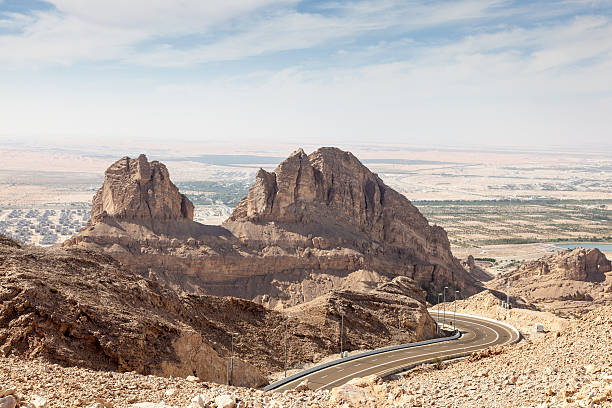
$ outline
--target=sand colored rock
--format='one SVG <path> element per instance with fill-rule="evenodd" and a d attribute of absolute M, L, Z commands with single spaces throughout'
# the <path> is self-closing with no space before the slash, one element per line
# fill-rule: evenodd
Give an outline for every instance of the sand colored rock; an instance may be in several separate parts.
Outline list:
<path fill-rule="evenodd" d="M 136 159 L 125 157 L 112 164 L 105 172 L 104 184 L 93 198 L 91 214 L 92 222 L 96 222 L 107 216 L 118 218 L 151 219 L 161 221 L 183 219 L 193 220 L 193 205 L 187 197 L 179 193 L 178 189 L 170 180 L 167 168 L 161 163 L 157 161 L 149 162 L 146 156 L 142 154 Z"/>
<path fill-rule="evenodd" d="M 552 278 L 559 279 L 579 281 L 598 282 L 605 280 L 605 273 L 612 271 L 611 263 L 602 252 L 595 248 L 589 249 L 579 248 L 569 251 L 565 251 L 536 260 L 523 263 L 511 276 L 513 281 L 530 278 L 539 280 Z"/>
<path fill-rule="evenodd" d="M 100 370 L 133 371 L 145 374 L 186 377 L 221 383 L 228 381 L 228 363 L 230 355 L 232 333 L 238 333 L 234 337 L 234 385 L 256 386 L 266 382 L 263 374 L 284 368 L 284 344 L 286 333 L 290 351 L 288 360 L 290 367 L 313 362 L 339 351 L 340 322 L 338 313 L 350 301 L 356 314 L 348 314 L 344 325 L 346 332 L 356 337 L 344 347 L 369 349 L 392 344 L 397 326 L 396 311 L 401 309 L 404 324 L 402 331 L 404 339 L 424 339 L 433 336 L 433 324 L 422 303 L 410 297 L 424 298 L 423 292 L 407 278 L 402 277 L 388 285 L 389 293 L 383 289 L 340 292 L 317 319 L 297 313 L 289 318 L 284 314 L 243 299 L 202 295 L 180 295 L 157 282 L 129 272 L 108 255 L 77 249 L 18 247 L 6 245 L 0 248 L 0 355 L 15 355 L 27 358 L 39 358 L 64 365 L 73 365 Z M 376 327 L 379 332 L 374 336 L 370 327 Z"/>
<path fill-rule="evenodd" d="M 510 282 L 511 301 L 515 302 L 520 301 L 534 304 L 542 309 L 564 314 L 575 313 L 582 313 L 605 304 L 612 304 L 612 295 L 607 291 L 612 283 L 612 269 L 610 261 L 597 249 L 575 248 L 577 249 L 565 251 L 533 261 L 527 261 L 514 270 L 502 275 L 487 283 L 487 287 L 502 292 L 507 291 L 506 284 Z"/>
<path fill-rule="evenodd" d="M 187 376 L 195 373 L 206 381 L 225 382 L 227 377 L 226 364 L 227 348 L 214 342 L 220 335 L 210 335 L 200 321 L 194 323 L 194 316 L 201 315 L 212 306 L 209 298 L 186 299 L 152 281 L 125 271 L 111 256 L 80 250 L 68 250 L 5 246 L 0 247 L 0 355 L 18 355 L 30 358 L 42 357 L 52 362 L 104 370 L 129 371 L 168 376 Z M 264 383 L 265 379 L 253 365 L 239 360 L 235 383 L 254 386 Z"/>
<path fill-rule="evenodd" d="M 609 329 L 612 325 L 612 307 L 603 307 L 578 319 L 564 319 L 565 325 L 562 329 L 540 334 L 513 346 L 497 347 L 481 353 L 477 356 L 452 363 L 439 370 L 432 365 L 421 366 L 390 380 L 383 380 L 375 376 L 353 379 L 347 384 L 331 391 L 265 392 L 259 390 L 208 383 L 193 383 L 184 379 L 141 375 L 133 372 L 120 373 L 54 365 L 40 359 L 26 360 L 19 357 L 0 357 L 0 384 L 15 385 L 13 393 L 25 402 L 37 395 L 47 399 L 51 408 L 77 405 L 91 407 L 109 406 L 123 408 L 145 403 L 176 407 L 216 406 L 214 401 L 222 395 L 235 399 L 236 407 L 251 407 L 338 408 L 371 406 L 376 408 L 407 407 L 551 407 L 606 407 L 612 405 L 612 344 L 609 340 Z M 531 311 L 536 321 L 540 312 Z"/>
<path fill-rule="evenodd" d="M 412 278 L 425 287 L 433 290 L 449 285 L 465 288 L 467 293 L 473 293 L 475 282 L 452 255 L 445 231 L 440 227 L 432 226 L 406 198 L 387 186 L 352 154 L 336 148 L 324 147 L 307 156 L 301 148 L 293 153 L 271 173 L 261 170 L 257 174 L 255 183 L 224 225 L 229 230 L 250 248 L 276 247 L 285 252 L 294 251 L 296 247 L 310 249 L 307 254 L 317 256 L 317 251 L 328 252 L 335 248 L 345 248 L 352 252 L 362 268 L 386 274 L 403 274 Z M 353 262 L 345 262 L 345 268 L 350 269 Z M 391 264 L 395 265 L 395 273 L 391 272 Z M 344 257 L 350 259 L 350 252 Z"/>
<path fill-rule="evenodd" d="M 336 326 L 343 316 L 345 330 L 343 338 L 344 349 L 349 351 L 370 348 L 382 347 L 398 343 L 398 333 L 403 344 L 421 339 L 435 337 L 435 323 L 428 313 L 424 304 L 414 299 L 424 299 L 424 291 L 418 288 L 414 282 L 405 277 L 398 277 L 387 283 L 381 284 L 378 288 L 365 292 L 346 290 L 334 290 L 309 302 L 286 309 L 286 313 L 306 321 L 310 321 L 320 326 L 332 325 Z"/>
<path fill-rule="evenodd" d="M 192 293 L 242 297 L 279 309 L 309 301 L 334 288 L 360 289 L 361 284 L 354 280 L 354 272 L 367 271 L 372 288 L 397 276 L 407 276 L 427 291 L 429 297 L 445 286 L 460 288 L 466 296 L 478 290 L 478 284 L 452 255 L 446 234 L 442 228 L 431 225 L 407 199 L 387 186 L 350 153 L 334 148 L 321 148 L 308 156 L 300 149 L 282 162 L 274 172 L 259 171 L 253 186 L 223 226 L 207 226 L 194 222 L 179 209 L 182 198 L 173 188 L 164 166 L 152 161 L 148 172 L 146 161 L 122 159 L 109 168 L 103 186 L 94 199 L 95 210 L 90 226 L 63 244 L 67 247 L 73 246 L 107 252 L 138 274 L 155 279 L 173 289 Z M 148 200 L 143 185 L 150 186 L 154 199 Z M 102 218 L 102 203 L 106 203 L 106 215 Z"/>

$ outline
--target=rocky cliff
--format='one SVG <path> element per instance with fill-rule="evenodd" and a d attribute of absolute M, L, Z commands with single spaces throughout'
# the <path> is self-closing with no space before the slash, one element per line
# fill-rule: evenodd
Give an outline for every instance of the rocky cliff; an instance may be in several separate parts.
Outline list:
<path fill-rule="evenodd" d="M 20 246 L 0 235 L 0 355 L 42 359 L 63 365 L 124 372 L 128 371 L 165 376 L 198 376 L 201 380 L 222 383 L 227 382 L 227 366 L 234 332 L 235 367 L 233 383 L 237 385 L 257 386 L 267 381 L 263 375 L 271 371 L 280 371 L 284 365 L 284 344 L 286 333 L 290 348 L 289 365 L 311 362 L 339 351 L 340 313 L 346 313 L 345 329 L 350 335 L 346 348 L 372 348 L 390 344 L 397 327 L 396 310 L 403 312 L 403 338 L 419 340 L 434 336 L 433 322 L 421 302 L 425 294 L 406 277 L 371 291 L 340 291 L 333 295 L 334 301 L 314 319 L 309 315 L 296 314 L 288 319 L 285 314 L 268 309 L 259 304 L 243 299 L 202 295 L 180 295 L 158 283 L 126 270 L 110 256 L 81 249 L 48 249 Z"/>
<path fill-rule="evenodd" d="M 91 223 L 99 222 L 105 217 L 113 217 L 121 219 L 148 219 L 164 221 L 166 220 L 193 219 L 193 205 L 187 197 L 179 193 L 178 189 L 170 180 L 168 171 L 165 165 L 157 161 L 149 162 L 145 155 L 141 155 L 136 159 L 124 157 L 113 164 L 105 171 L 105 177 L 103 186 L 97 192 L 92 200 Z"/>
<path fill-rule="evenodd" d="M 137 160 L 124 158 L 112 165 L 107 172 L 104 185 L 94 198 L 94 216 L 90 225 L 64 245 L 106 251 L 137 273 L 157 279 L 173 288 L 195 293 L 236 296 L 258 301 L 269 307 L 282 308 L 311 300 L 336 287 L 357 288 L 363 285 L 350 277 L 359 271 L 375 278 L 370 288 L 399 276 L 406 276 L 416 281 L 431 297 L 445 286 L 460 288 L 467 295 L 476 291 L 478 284 L 452 255 L 445 231 L 441 227 L 432 226 L 406 198 L 387 186 L 350 153 L 334 148 L 322 148 L 307 156 L 301 149 L 294 153 L 270 173 L 260 170 L 251 189 L 222 227 L 206 226 L 192 221 L 189 216 L 191 205 L 171 184 L 164 166 L 154 161 L 148 166 L 143 155 Z M 157 168 L 150 172 L 137 169 Z"/>
<path fill-rule="evenodd" d="M 344 316 L 344 327 L 343 342 L 344 350 L 353 350 L 383 347 L 394 344 L 412 342 L 435 337 L 435 323 L 427 311 L 424 303 L 425 293 L 415 285 L 414 281 L 406 277 L 398 277 L 389 282 L 385 283 L 372 290 L 366 291 L 344 290 L 333 290 L 311 301 L 287 309 L 286 313 L 312 323 L 320 327 L 331 326 L 336 330 L 338 321 Z"/>
<path fill-rule="evenodd" d="M 86 367 L 99 370 L 128 371 L 165 376 L 183 376 L 196 375 L 208 381 L 225 383 L 227 378 L 226 365 L 229 346 L 227 339 L 230 332 L 213 319 L 204 318 L 210 308 L 218 307 L 219 300 L 211 297 L 182 297 L 157 283 L 126 271 L 110 256 L 83 250 L 46 249 L 13 245 L 9 240 L 0 239 L 0 356 L 15 355 L 30 358 L 42 358 L 62 365 Z M 234 380 L 235 384 L 257 386 L 267 381 L 253 364 L 237 359 L 236 364 L 240 369 Z M 244 307 L 237 302 L 228 301 L 222 309 L 227 313 L 238 314 Z M 261 368 L 266 366 L 255 359 L 254 363 Z"/>
<path fill-rule="evenodd" d="M 565 251 L 532 261 L 527 261 L 514 270 L 500 276 L 487 284 L 490 288 L 506 292 L 506 283 L 510 281 L 510 292 L 512 297 L 521 298 L 529 302 L 533 302 L 546 309 L 553 310 L 558 313 L 580 312 L 587 311 L 604 303 L 612 304 L 612 269 L 611 262 L 597 248 L 591 249 L 577 248 L 570 251 Z"/>
<path fill-rule="evenodd" d="M 517 270 L 512 273 L 512 281 L 533 278 L 531 279 L 540 281 L 550 279 L 559 279 L 577 281 L 600 282 L 606 279 L 604 274 L 612 270 L 611 263 L 599 249 L 595 248 L 589 249 L 577 248 L 571 251 L 565 251 L 536 260 L 523 263 Z"/>

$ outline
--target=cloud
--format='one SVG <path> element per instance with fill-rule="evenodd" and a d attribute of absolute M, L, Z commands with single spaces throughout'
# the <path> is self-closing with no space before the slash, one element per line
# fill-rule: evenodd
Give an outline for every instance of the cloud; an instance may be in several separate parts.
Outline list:
<path fill-rule="evenodd" d="M 271 5 L 280 6 L 291 4 L 292 0 L 226 0 L 220 3 L 207 1 L 185 0 L 180 2 L 165 0 L 136 0 L 128 2 L 113 0 L 106 1 L 94 0 L 84 2 L 77 0 L 49 0 L 56 9 L 28 13 L 0 13 L 0 24 L 19 32 L 0 36 L 0 61 L 16 64 L 45 65 L 71 65 L 78 62 L 99 61 L 120 61 L 138 53 L 138 45 L 145 41 L 156 42 L 163 38 L 170 39 L 174 36 L 205 33 L 228 19 L 235 18 L 258 9 L 265 9 Z"/>
<path fill-rule="evenodd" d="M 128 1 L 118 0 L 89 0 L 85 2 L 78 0 L 48 0 L 63 14 L 97 25 L 127 28 L 137 28 L 148 32 L 154 35 L 161 35 L 202 32 L 214 25 L 224 21 L 253 11 L 271 6 L 284 6 L 292 4 L 297 0 L 225 0 L 221 2 L 215 1 L 185 0 L 178 2 L 174 0 L 132 0 Z"/>
<path fill-rule="evenodd" d="M 345 4 L 329 4 L 327 8 L 333 12 L 298 11 L 294 0 L 228 0 L 221 3 L 186 0 L 179 3 L 169 0 L 102 1 L 48 0 L 55 6 L 55 10 L 34 12 L 30 15 L 8 16 L 7 20 L 22 27 L 22 33 L 0 36 L 0 60 L 19 63 L 70 64 L 81 61 L 93 61 L 108 60 L 156 66 L 186 66 L 213 61 L 234 60 L 264 54 L 315 47 L 337 40 L 352 41 L 365 34 L 390 29 L 400 33 L 428 26 L 484 17 L 498 13 L 499 0 L 470 0 L 429 3 L 390 0 L 378 1 L 369 0 Z M 85 52 L 88 46 L 93 52 Z"/>
<path fill-rule="evenodd" d="M 38 66 L 104 61 L 104 68 L 120 66 L 129 80 L 114 77 L 109 69 L 55 83 L 56 77 L 42 69 L 29 78 L 26 70 L 15 70 L 25 78 L 21 84 L 10 85 L 16 75 L 1 75 L 0 111 L 4 112 L 3 131 L 16 134 L 45 133 L 122 137 L 145 136 L 158 140 L 177 135 L 186 139 L 244 140 L 257 137 L 267 140 L 370 141 L 384 136 L 387 141 L 473 142 L 574 143 L 577 135 L 587 135 L 592 143 L 605 143 L 609 137 L 609 107 L 612 102 L 612 17 L 580 1 L 514 3 L 507 1 L 465 0 L 439 3 L 387 0 L 327 3 L 305 8 L 287 0 L 230 1 L 216 9 L 205 2 L 183 1 L 181 10 L 175 10 L 174 1 L 130 2 L 107 10 L 102 2 L 94 1 L 86 8 L 78 0 L 55 0 L 56 10 L 0 15 L 0 20 L 12 23 L 13 34 L 0 35 L 0 62 Z M 250 64 L 248 58 L 307 48 L 308 53 L 287 53 L 280 65 L 272 57 L 263 65 Z M 195 78 L 198 66 L 212 61 L 217 72 Z M 222 61 L 243 60 L 239 69 L 226 70 Z M 178 67 L 182 69 L 149 70 L 153 67 Z"/>

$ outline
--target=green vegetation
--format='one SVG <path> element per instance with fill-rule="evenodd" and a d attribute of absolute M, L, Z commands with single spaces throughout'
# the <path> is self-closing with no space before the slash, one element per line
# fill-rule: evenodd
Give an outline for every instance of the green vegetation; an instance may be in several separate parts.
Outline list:
<path fill-rule="evenodd" d="M 433 366 L 436 370 L 440 370 L 444 368 L 444 364 L 440 357 L 436 357 L 433 361 Z"/>
<path fill-rule="evenodd" d="M 234 207 L 242 198 L 246 196 L 251 183 L 250 181 L 233 181 L 225 182 L 203 181 L 193 181 L 189 182 L 177 183 L 177 187 L 196 205 L 209 205 L 222 203 L 230 207 Z"/>
<path fill-rule="evenodd" d="M 452 244 L 461 247 L 476 247 L 486 245 L 519 244 L 550 242 L 601 242 L 612 241 L 612 200 L 573 200 L 542 199 L 522 200 L 514 199 L 512 200 L 481 200 L 415 201 L 414 203 L 431 223 L 439 225 L 445 228 Z"/>
<path fill-rule="evenodd" d="M 494 263 L 496 262 L 496 259 L 494 258 L 489 258 L 485 257 L 483 258 L 475 258 L 476 261 L 478 261 Z"/>

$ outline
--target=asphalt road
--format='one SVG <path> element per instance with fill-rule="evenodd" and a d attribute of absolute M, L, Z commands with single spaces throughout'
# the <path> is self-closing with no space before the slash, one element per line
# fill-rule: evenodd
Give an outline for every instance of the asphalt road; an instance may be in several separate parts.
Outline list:
<path fill-rule="evenodd" d="M 505 344 L 517 339 L 516 334 L 507 327 L 488 321 L 476 318 L 456 316 L 456 327 L 463 333 L 459 339 L 386 352 L 365 357 L 331 366 L 292 381 L 275 389 L 280 392 L 294 388 L 307 378 L 312 389 L 330 389 L 343 384 L 356 377 L 363 377 L 373 374 L 384 376 L 402 368 L 408 368 L 423 363 L 432 362 L 437 358 L 447 358 L 459 357 L 494 345 Z M 435 312 L 431 312 L 432 317 L 437 317 Z M 448 323 L 449 312 L 446 315 Z"/>

